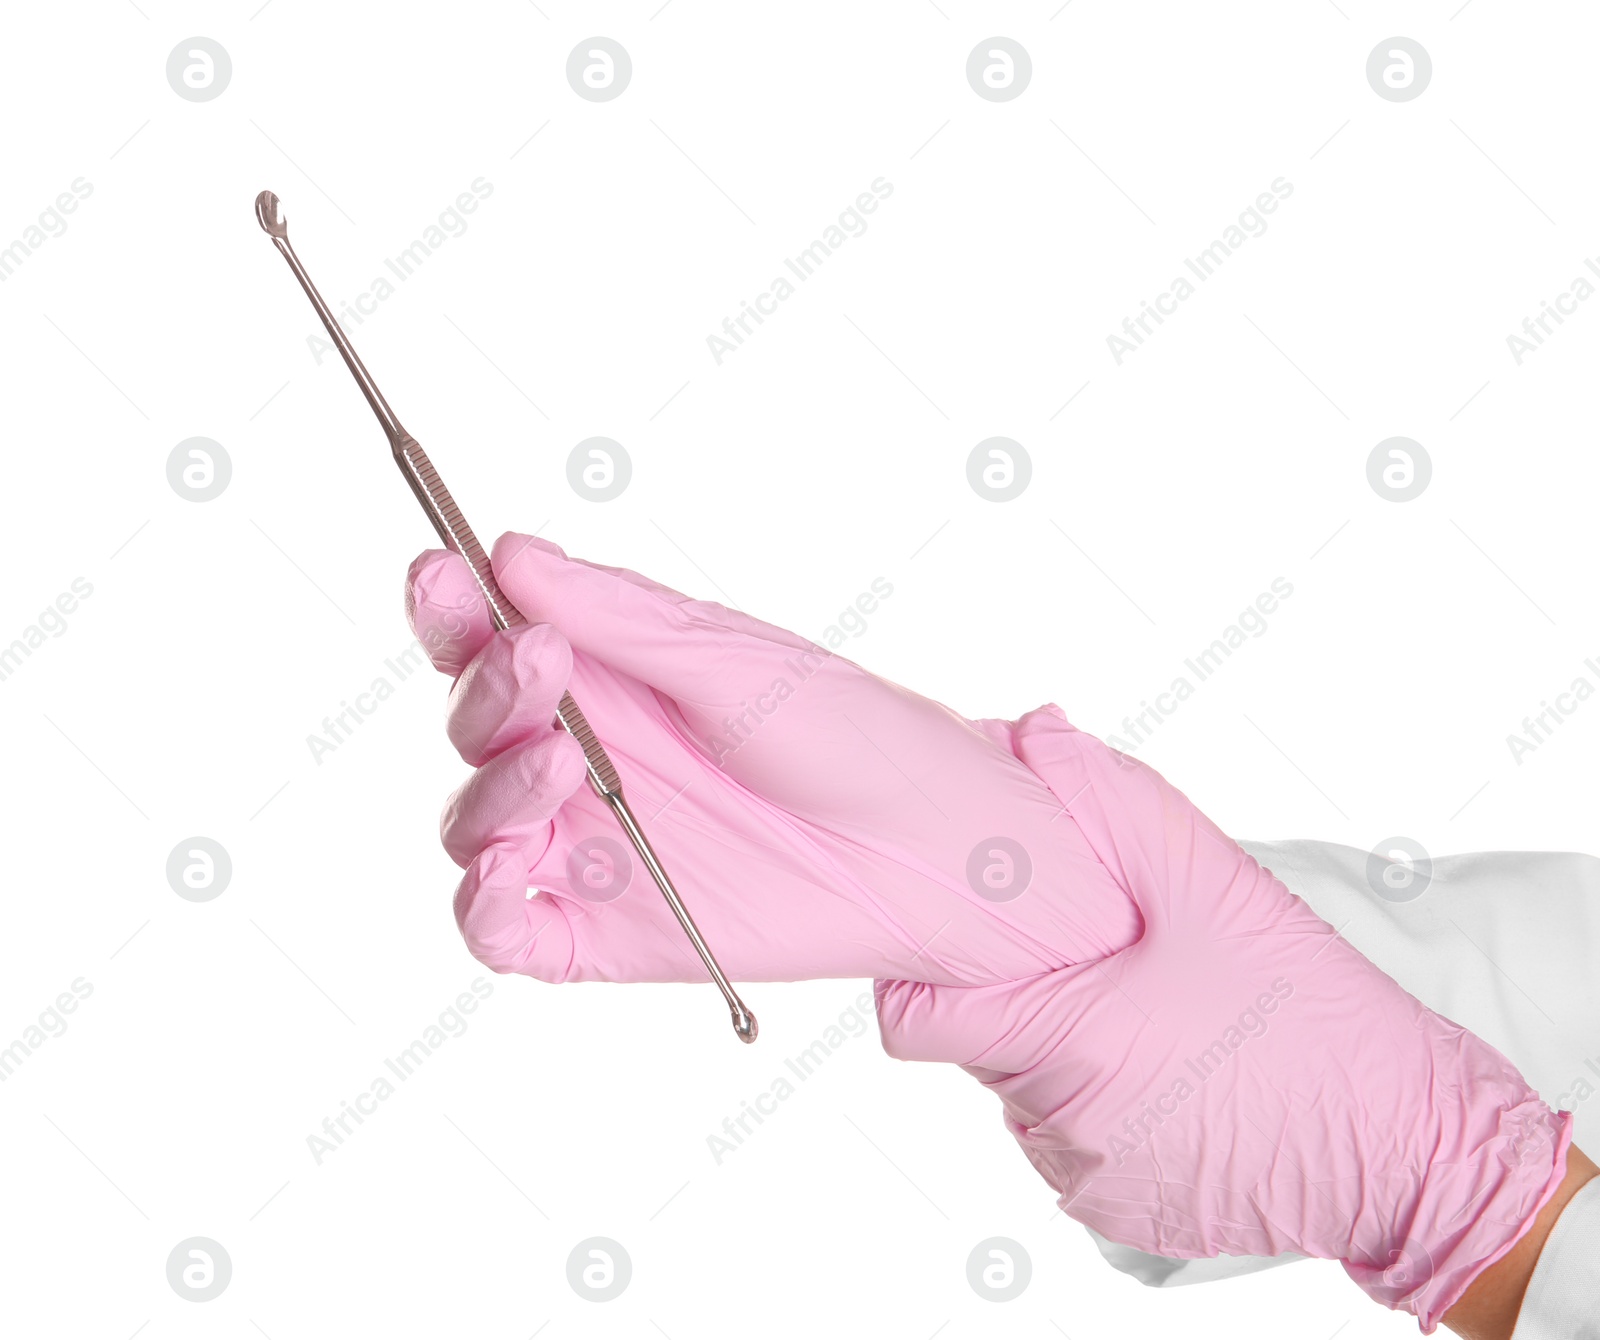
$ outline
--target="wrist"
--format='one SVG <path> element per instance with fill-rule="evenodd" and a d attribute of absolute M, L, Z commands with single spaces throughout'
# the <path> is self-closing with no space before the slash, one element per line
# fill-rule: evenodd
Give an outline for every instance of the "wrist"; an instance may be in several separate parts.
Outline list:
<path fill-rule="evenodd" d="M 1459 1300 L 1442 1318 L 1445 1325 L 1467 1340 L 1510 1340 L 1529 1284 L 1545 1244 L 1563 1210 L 1581 1188 L 1600 1173 L 1600 1168 L 1575 1146 L 1567 1152 L 1566 1176 L 1525 1233 L 1502 1258 L 1479 1274 Z"/>

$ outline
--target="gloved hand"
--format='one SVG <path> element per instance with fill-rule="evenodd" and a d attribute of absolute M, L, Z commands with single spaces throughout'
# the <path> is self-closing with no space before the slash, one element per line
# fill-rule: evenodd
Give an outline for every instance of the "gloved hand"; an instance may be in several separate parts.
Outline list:
<path fill-rule="evenodd" d="M 1415 1313 L 1428 1333 L 1480 1272 L 1508 1251 L 1563 1179 L 1571 1116 L 1551 1112 L 1498 1051 L 1414 1000 L 1346 943 L 1152 769 L 1075 730 L 1055 708 L 1023 717 L 1011 736 L 1016 756 L 1048 784 L 1145 921 L 1138 942 L 1105 958 L 1008 984 L 967 988 L 881 980 L 876 993 L 884 1046 L 895 1057 L 957 1062 L 1001 1097 L 1008 1126 L 1069 1215 L 1117 1242 L 1170 1257 L 1297 1252 L 1337 1260 L 1379 1302 Z"/>
<path fill-rule="evenodd" d="M 1403 989 L 1497 1048 L 1549 1103 L 1573 1110 L 1573 1150 L 1600 1147 L 1600 1105 L 1578 1101 L 1592 1092 L 1582 1077 L 1591 1071 L 1573 1061 L 1591 1053 L 1593 1020 L 1600 1005 L 1600 938 L 1592 933 L 1593 909 L 1600 906 L 1600 858 L 1572 852 L 1480 852 L 1430 856 L 1422 881 L 1388 893 L 1406 901 L 1375 894 L 1373 862 L 1371 852 L 1321 840 L 1240 841 L 1241 846 Z M 1186 1260 L 1143 1253 L 1088 1230 L 1108 1264 L 1152 1287 L 1183 1288 L 1306 1260 L 1297 1254 L 1275 1257 L 1229 1256 Z M 1522 990 L 1505 990 L 1510 981 L 1538 994 L 1537 1006 Z"/>
<path fill-rule="evenodd" d="M 455 898 L 456 919 L 472 953 L 494 971 L 520 971 L 546 980 L 705 981 L 706 973 L 609 812 L 588 788 L 581 750 L 551 719 L 568 685 L 615 764 L 633 808 L 725 971 L 736 981 L 875 976 L 969 985 L 1026 978 L 1113 952 L 1138 937 L 1138 915 L 1051 791 L 1010 752 L 1004 723 L 969 721 L 797 636 L 716 604 L 691 600 L 633 573 L 570 560 L 553 543 L 512 534 L 494 545 L 494 575 L 531 624 L 496 634 L 463 560 L 445 551 L 427 551 L 411 565 L 408 607 L 414 630 L 439 669 L 457 676 L 448 707 L 449 736 L 475 772 L 447 803 L 441 827 L 446 850 L 467 871 Z"/>

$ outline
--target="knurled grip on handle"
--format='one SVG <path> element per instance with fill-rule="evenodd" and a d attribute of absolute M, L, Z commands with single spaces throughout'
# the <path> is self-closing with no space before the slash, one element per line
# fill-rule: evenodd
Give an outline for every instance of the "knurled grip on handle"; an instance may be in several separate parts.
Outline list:
<path fill-rule="evenodd" d="M 525 618 L 497 584 L 489 558 L 423 449 L 409 434 L 403 434 L 392 442 L 395 459 L 413 492 L 427 514 L 442 542 L 466 562 L 484 598 L 496 627 L 503 630 L 526 622 Z"/>
<path fill-rule="evenodd" d="M 526 623 L 526 619 L 498 585 L 488 557 L 419 443 L 407 435 L 395 442 L 395 456 L 413 490 L 431 519 L 442 541 L 465 560 L 485 600 L 496 628 L 504 629 Z M 556 722 L 577 740 L 585 756 L 590 783 L 601 798 L 620 794 L 621 784 L 615 768 L 570 692 L 564 694 L 557 709 Z"/>
<path fill-rule="evenodd" d="M 564 694 L 557 710 L 557 720 L 579 743 L 585 756 L 591 785 L 602 798 L 621 794 L 621 784 L 615 768 L 572 695 L 568 692 Z"/>

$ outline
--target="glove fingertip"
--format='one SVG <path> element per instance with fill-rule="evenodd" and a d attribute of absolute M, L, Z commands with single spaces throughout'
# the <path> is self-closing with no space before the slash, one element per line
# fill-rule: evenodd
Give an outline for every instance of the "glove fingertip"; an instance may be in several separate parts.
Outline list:
<path fill-rule="evenodd" d="M 581 787 L 587 777 L 587 761 L 581 745 L 576 738 L 564 730 L 559 730 L 551 743 L 551 758 L 549 763 L 548 786 L 550 795 L 563 802 Z"/>
<path fill-rule="evenodd" d="M 432 664 L 441 672 L 455 677 L 489 640 L 494 630 L 488 609 L 466 562 L 450 550 L 426 550 L 415 559 L 408 570 L 406 589 L 406 615 L 413 632 Z"/>

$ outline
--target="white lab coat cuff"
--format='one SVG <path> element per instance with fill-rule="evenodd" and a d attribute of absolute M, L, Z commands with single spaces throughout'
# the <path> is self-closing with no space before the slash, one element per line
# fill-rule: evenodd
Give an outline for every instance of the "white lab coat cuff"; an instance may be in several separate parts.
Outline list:
<path fill-rule="evenodd" d="M 1511 1340 L 1600 1340 L 1600 1178 L 1593 1178 L 1573 1197 L 1557 1220 L 1541 1252 L 1522 1305 Z"/>

